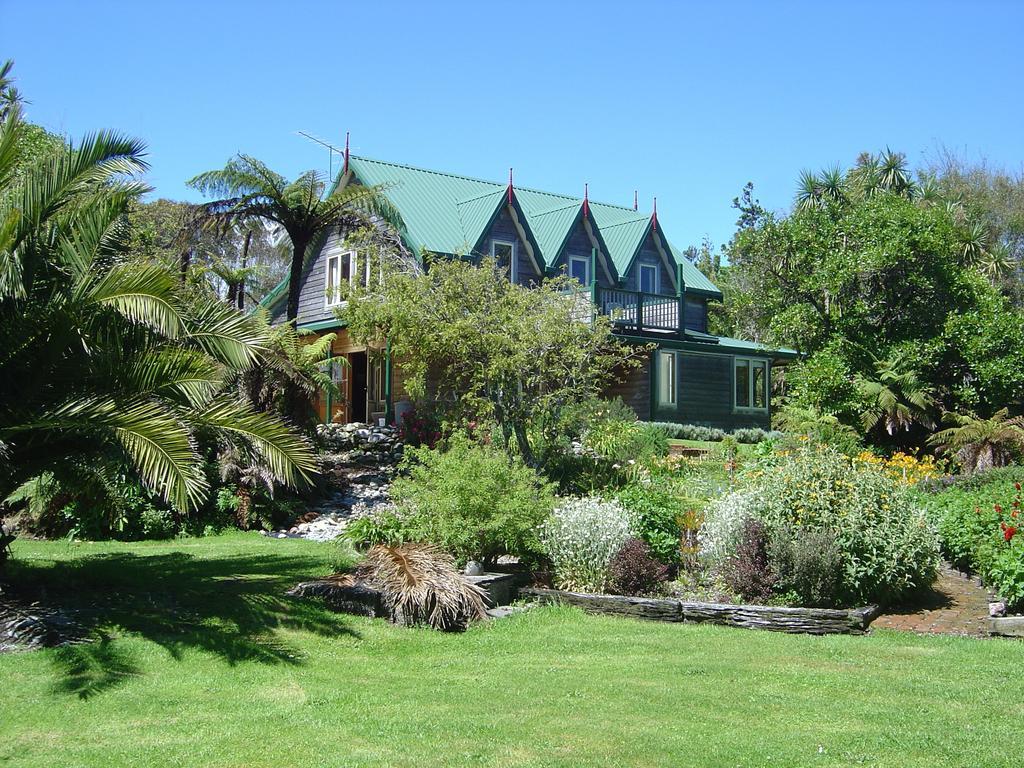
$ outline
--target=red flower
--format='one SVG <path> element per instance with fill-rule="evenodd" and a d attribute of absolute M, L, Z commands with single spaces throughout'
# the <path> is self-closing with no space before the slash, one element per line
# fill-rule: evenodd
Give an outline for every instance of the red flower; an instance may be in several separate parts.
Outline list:
<path fill-rule="evenodd" d="M 1015 482 L 1014 486 L 1017 491 L 1020 491 L 1022 488 L 1021 483 L 1019 482 Z"/>
<path fill-rule="evenodd" d="M 1010 542 L 1016 533 L 1018 529 L 1014 526 L 1009 526 L 1004 528 L 1004 532 L 1003 534 L 1005 542 Z"/>
<path fill-rule="evenodd" d="M 994 507 L 995 512 L 1002 515 L 1003 509 L 1000 504 L 995 504 Z"/>

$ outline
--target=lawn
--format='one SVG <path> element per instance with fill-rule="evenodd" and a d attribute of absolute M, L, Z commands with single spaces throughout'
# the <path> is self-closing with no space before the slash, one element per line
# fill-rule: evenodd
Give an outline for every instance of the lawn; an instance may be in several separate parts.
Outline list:
<path fill-rule="evenodd" d="M 869 637 L 807 637 L 586 616 L 570 609 L 538 609 L 456 635 L 395 628 L 382 621 L 342 616 L 282 597 L 282 590 L 300 578 L 330 571 L 332 546 L 234 534 L 168 543 L 120 544 L 17 543 L 12 578 L 45 586 L 49 598 L 101 604 L 90 621 L 106 640 L 79 647 L 0 656 L 0 763 L 6 766 L 561 766 L 792 766 L 871 765 L 908 766 L 1019 765 L 1024 751 L 1024 644 L 1015 641 L 932 638 L 881 632 Z"/>

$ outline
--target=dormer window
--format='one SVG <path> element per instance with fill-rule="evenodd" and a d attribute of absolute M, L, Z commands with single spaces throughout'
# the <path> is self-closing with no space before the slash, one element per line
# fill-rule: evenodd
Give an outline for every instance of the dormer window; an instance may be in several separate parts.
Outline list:
<path fill-rule="evenodd" d="M 591 282 L 590 271 L 590 258 L 579 256 L 569 256 L 567 265 L 569 276 L 575 278 L 582 286 L 589 286 Z"/>
<path fill-rule="evenodd" d="M 648 293 L 655 294 L 659 293 L 659 271 L 657 265 L 647 264 L 639 264 L 639 290 L 644 293 Z"/>
<path fill-rule="evenodd" d="M 370 266 L 368 257 L 364 257 L 360 260 L 357 252 L 354 250 L 332 255 L 327 258 L 325 277 L 325 289 L 327 306 L 336 306 L 342 304 L 342 286 L 346 283 L 350 286 L 357 286 L 367 287 L 369 283 Z"/>
<path fill-rule="evenodd" d="M 517 282 L 516 246 L 515 242 L 496 240 L 491 240 L 490 255 L 500 266 L 504 268 L 509 276 L 511 282 Z"/>

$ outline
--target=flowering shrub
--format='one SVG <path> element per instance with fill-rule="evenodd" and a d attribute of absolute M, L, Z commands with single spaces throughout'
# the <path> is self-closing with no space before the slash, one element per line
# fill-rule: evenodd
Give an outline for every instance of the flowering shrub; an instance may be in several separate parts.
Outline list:
<path fill-rule="evenodd" d="M 816 588 L 805 585 L 802 596 L 814 594 L 814 602 L 830 604 L 862 604 L 866 602 L 890 602 L 933 581 L 939 564 L 937 535 L 906 487 L 881 467 L 851 459 L 835 450 L 806 442 L 758 471 L 751 480 L 757 486 L 730 493 L 709 505 L 700 534 L 703 560 L 719 570 L 736 554 L 742 542 L 744 521 L 753 518 L 764 524 L 770 542 L 769 555 L 776 571 L 787 569 L 779 588 L 801 592 L 799 580 L 793 568 L 796 555 L 787 544 L 814 534 L 826 534 L 830 544 L 817 563 L 802 563 L 801 567 L 821 571 Z M 841 572 L 830 595 L 823 594 L 832 562 L 841 561 Z"/>
<path fill-rule="evenodd" d="M 403 416 L 399 429 L 399 438 L 406 446 L 411 447 L 427 446 L 433 448 L 441 438 L 440 426 L 436 419 L 429 415 L 413 409 L 409 411 Z"/>
<path fill-rule="evenodd" d="M 620 549 L 612 560 L 609 569 L 609 584 L 611 592 L 624 595 L 647 595 L 656 593 L 661 584 L 668 580 L 669 570 L 665 564 L 654 557 L 648 544 L 640 538 L 630 538 Z"/>
<path fill-rule="evenodd" d="M 747 518 L 743 522 L 739 532 L 739 541 L 734 552 L 724 562 L 721 569 L 723 578 L 727 586 L 746 601 L 757 603 L 767 603 L 772 599 L 777 580 L 777 576 L 770 563 L 768 549 L 768 532 L 763 523 L 754 518 Z"/>
<path fill-rule="evenodd" d="M 826 531 L 833 535 L 843 562 L 843 572 L 836 596 L 837 603 L 891 602 L 913 590 L 928 585 L 934 580 L 939 563 L 937 535 L 907 489 L 883 469 L 851 459 L 829 447 L 808 445 L 797 450 L 758 481 L 763 504 L 757 512 L 770 531 L 788 530 L 795 538 L 810 532 Z"/>
<path fill-rule="evenodd" d="M 957 566 L 975 571 L 1005 600 L 1011 610 L 1024 610 L 1024 513 L 1020 480 L 1008 483 L 1006 477 L 1020 475 L 1002 470 L 991 470 L 963 488 L 954 488 L 928 499 L 930 514 L 937 520 L 944 552 Z"/>
<path fill-rule="evenodd" d="M 854 462 L 858 464 L 870 466 L 880 469 L 896 481 L 908 486 L 914 486 L 923 481 L 932 480 L 939 477 L 943 474 L 943 469 L 931 455 L 919 458 L 900 452 L 895 453 L 889 458 L 880 457 L 868 451 L 863 451 L 855 457 Z"/>
<path fill-rule="evenodd" d="M 742 538 L 742 530 L 745 520 L 756 517 L 761 502 L 760 495 L 756 490 L 744 489 L 723 495 L 711 502 L 705 509 L 703 521 L 697 536 L 701 559 L 711 570 L 720 567 L 736 550 Z"/>
<path fill-rule="evenodd" d="M 631 534 L 626 510 L 617 501 L 607 501 L 594 497 L 564 499 L 540 529 L 541 547 L 553 564 L 556 584 L 561 589 L 591 593 L 603 592 L 608 584 L 610 563 Z"/>

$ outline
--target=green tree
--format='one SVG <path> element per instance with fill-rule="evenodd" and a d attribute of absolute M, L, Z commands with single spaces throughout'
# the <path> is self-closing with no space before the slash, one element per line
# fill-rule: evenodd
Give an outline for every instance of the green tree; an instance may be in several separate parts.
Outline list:
<path fill-rule="evenodd" d="M 0 448 L 6 468 L 0 475 L 0 499 L 28 480 L 49 473 L 59 481 L 72 483 L 101 476 L 128 463 L 142 482 L 182 512 L 197 506 L 209 490 L 198 445 L 202 435 L 220 435 L 247 444 L 283 483 L 308 484 L 316 465 L 309 445 L 279 420 L 258 412 L 225 389 L 226 379 L 259 363 L 269 329 L 259 318 L 246 316 L 201 292 L 185 292 L 167 269 L 130 257 L 125 212 L 146 187 L 134 179 L 144 168 L 141 143 L 110 133 L 95 134 L 31 166 L 21 180 L 11 180 L 22 155 L 23 123 L 15 106 L 0 127 Z"/>
<path fill-rule="evenodd" d="M 1008 409 L 1002 408 L 989 418 L 980 418 L 974 413 L 962 414 L 946 413 L 943 420 L 953 426 L 935 433 L 929 440 L 930 444 L 958 458 L 966 471 L 971 472 L 991 467 L 1004 466 L 1020 455 L 1024 447 L 1024 417 L 1010 417 Z"/>
<path fill-rule="evenodd" d="M 332 229 L 347 234 L 383 223 L 395 229 L 402 227 L 400 215 L 383 194 L 380 186 L 349 185 L 325 195 L 326 181 L 316 171 L 307 171 L 291 182 L 273 171 L 260 161 L 246 155 L 238 155 L 223 168 L 197 175 L 188 184 L 207 195 L 221 196 L 218 200 L 206 204 L 202 209 L 208 221 L 223 228 L 248 225 L 257 220 L 278 226 L 288 234 L 292 248 L 289 271 L 289 289 L 286 318 L 291 322 L 297 318 L 301 277 L 309 247 L 316 238 Z"/>
<path fill-rule="evenodd" d="M 930 428 L 935 425 L 929 412 L 935 407 L 935 400 L 929 387 L 922 381 L 905 354 L 898 351 L 887 358 L 874 360 L 874 375 L 870 377 L 859 375 L 856 380 L 858 393 L 864 402 L 861 418 L 863 428 L 867 433 L 879 426 L 890 436 L 909 431 L 917 424 Z"/>
<path fill-rule="evenodd" d="M 494 418 L 506 442 L 533 467 L 539 465 L 527 433 L 530 426 L 539 426 L 546 418 L 557 422 L 564 408 L 597 396 L 614 377 L 618 368 L 632 366 L 644 351 L 621 344 L 613 336 L 609 318 L 598 315 L 588 298 L 579 294 L 570 278 L 556 278 L 532 289 L 513 284 L 491 258 L 477 266 L 462 260 L 437 260 L 425 271 L 391 269 L 381 284 L 366 292 L 354 292 L 340 314 L 357 342 L 381 344 L 390 339 L 391 350 L 405 374 L 405 387 L 413 398 L 457 403 L 469 418 Z M 435 390 L 428 392 L 428 381 L 432 382 Z"/>
<path fill-rule="evenodd" d="M 1013 382 L 1020 356 L 1012 340 L 1023 317 L 995 298 L 983 273 L 994 248 L 988 234 L 958 202 L 943 198 L 935 181 L 926 176 L 916 183 L 902 155 L 888 151 L 878 156 L 864 154 L 844 176 L 834 168 L 819 175 L 803 174 L 792 213 L 785 215 L 768 214 L 755 203 L 749 189 L 735 204 L 742 211 L 737 231 L 726 250 L 729 262 L 719 279 L 736 333 L 771 344 L 795 346 L 806 355 L 786 372 L 787 400 L 794 405 L 836 415 L 850 425 L 885 424 L 877 436 L 889 440 L 893 433 L 906 434 L 907 421 L 923 415 L 900 388 L 901 377 L 913 370 L 915 382 L 901 381 L 948 411 L 979 405 L 986 412 L 1021 401 Z M 875 360 L 890 360 L 902 355 L 905 371 L 878 371 Z"/>

